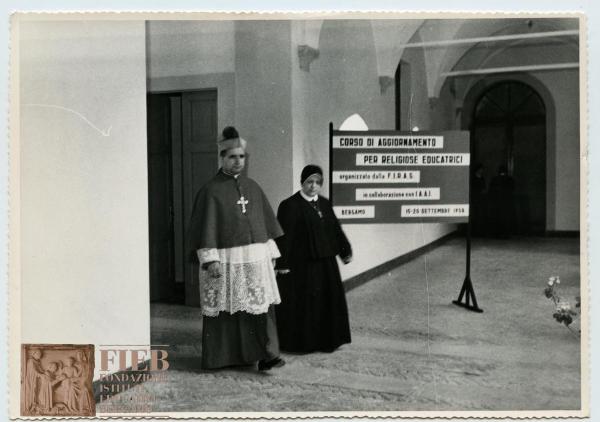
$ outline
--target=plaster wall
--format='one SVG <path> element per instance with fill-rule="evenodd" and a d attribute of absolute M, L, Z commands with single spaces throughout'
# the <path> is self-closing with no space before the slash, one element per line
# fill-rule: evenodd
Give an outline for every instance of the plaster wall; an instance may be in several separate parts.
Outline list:
<path fill-rule="evenodd" d="M 148 237 L 145 47 L 144 22 L 65 21 L 20 23 L 20 99 L 20 182 L 21 296 L 22 304 L 20 326 L 22 343 L 109 344 L 150 344 Z"/>
<path fill-rule="evenodd" d="M 179 21 L 150 21 L 146 22 L 147 32 L 148 78 L 156 78 L 205 74 L 230 73 L 234 71 L 234 21 L 224 21 L 181 20 Z"/>
<path fill-rule="evenodd" d="M 350 21 L 326 21 L 322 27 L 319 44 L 319 57 L 311 63 L 309 72 L 300 69 L 297 60 L 297 54 L 293 50 L 292 83 L 294 164 L 293 191 L 298 190 L 300 173 L 304 165 L 311 163 L 320 165 L 328 175 L 329 166 L 328 157 L 329 121 L 333 122 L 334 128 L 339 128 L 346 118 L 358 112 L 370 129 L 395 129 L 395 94 L 393 84 L 382 92 L 379 82 L 373 32 L 370 21 Z M 354 261 L 348 265 L 340 267 L 343 279 L 347 279 L 429 243 L 455 229 L 453 225 L 439 224 L 378 224 L 348 225 L 342 226 L 354 249 Z M 426 91 L 423 87 L 424 75 L 414 76 L 415 92 L 422 92 L 414 109 L 415 118 L 425 126 L 429 125 L 429 115 Z M 327 180 L 323 190 L 325 197 L 329 195 Z M 292 30 L 292 40 L 298 34 Z"/>
<path fill-rule="evenodd" d="M 235 26 L 235 105 L 236 119 L 235 124 L 241 134 L 248 142 L 248 158 L 247 163 L 248 175 L 259 183 L 274 208 L 286 197 L 293 183 L 292 178 L 292 117 L 291 42 L 291 21 L 236 21 Z"/>

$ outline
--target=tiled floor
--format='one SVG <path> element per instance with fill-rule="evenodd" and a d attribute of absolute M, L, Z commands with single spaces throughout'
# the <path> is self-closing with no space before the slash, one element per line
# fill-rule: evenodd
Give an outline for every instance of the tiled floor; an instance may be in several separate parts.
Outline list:
<path fill-rule="evenodd" d="M 472 278 L 479 303 L 485 312 L 477 314 L 452 305 L 464 278 L 465 257 L 464 240 L 455 239 L 416 259 L 347 293 L 354 342 L 332 354 L 286 355 L 287 366 L 267 373 L 259 373 L 253 368 L 204 371 L 200 369 L 201 339 L 201 317 L 199 309 L 173 305 L 156 304 L 152 306 L 152 343 L 170 345 L 170 364 L 167 382 L 146 384 L 121 395 L 123 399 L 141 389 L 153 395 L 152 410 L 158 412 L 243 411 L 366 411 L 576 409 L 580 406 L 580 351 L 578 337 L 552 319 L 553 305 L 542 295 L 548 276 L 560 275 L 563 297 L 572 299 L 579 294 L 579 239 L 536 238 L 504 240 L 473 240 Z M 104 404 L 100 404 L 97 411 L 102 412 Z"/>

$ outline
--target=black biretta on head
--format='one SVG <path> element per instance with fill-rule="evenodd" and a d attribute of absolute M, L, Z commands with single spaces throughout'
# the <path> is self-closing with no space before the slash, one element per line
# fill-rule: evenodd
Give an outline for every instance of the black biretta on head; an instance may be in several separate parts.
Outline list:
<path fill-rule="evenodd" d="M 237 148 L 241 147 L 245 150 L 247 146 L 247 141 L 240 137 L 238 131 L 232 126 L 228 126 L 223 129 L 222 134 L 218 141 L 218 147 L 219 153 L 233 148 Z"/>
<path fill-rule="evenodd" d="M 321 168 L 316 165 L 310 164 L 306 166 L 305 166 L 301 174 L 301 184 L 302 184 L 311 176 L 315 174 L 317 174 L 323 177 L 323 173 Z"/>
<path fill-rule="evenodd" d="M 223 140 L 239 138 L 239 134 L 235 127 L 231 126 L 228 126 L 223 129 L 222 134 L 222 138 Z"/>

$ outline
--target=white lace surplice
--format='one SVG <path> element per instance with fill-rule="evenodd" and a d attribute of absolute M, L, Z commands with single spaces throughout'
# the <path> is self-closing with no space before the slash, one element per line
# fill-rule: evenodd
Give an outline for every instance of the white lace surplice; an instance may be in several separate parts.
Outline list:
<path fill-rule="evenodd" d="M 222 311 L 233 313 L 240 311 L 256 314 L 266 313 L 270 305 L 280 303 L 280 299 L 272 260 L 281 256 L 274 241 L 270 239 L 265 243 L 258 243 L 238 247 L 219 249 L 201 249 L 197 251 L 200 263 L 200 272 L 199 276 L 202 313 L 208 316 L 216 316 Z M 203 264 L 213 261 L 219 261 L 222 275 L 218 278 L 212 278 L 207 271 L 202 269 Z"/>

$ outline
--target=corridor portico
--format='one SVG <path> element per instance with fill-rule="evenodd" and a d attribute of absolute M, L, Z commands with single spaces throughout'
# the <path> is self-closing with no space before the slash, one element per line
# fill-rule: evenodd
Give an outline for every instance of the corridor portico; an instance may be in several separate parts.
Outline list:
<path fill-rule="evenodd" d="M 441 15 L 328 15 L 318 20 L 298 15 L 254 16 L 195 14 L 53 16 L 43 14 L 15 15 L 11 112 L 11 160 L 16 161 L 11 179 L 11 240 L 11 255 L 17 264 L 11 268 L 11 296 L 22 306 L 10 306 L 11 318 L 19 321 L 10 354 L 17 357 L 19 344 L 169 345 L 173 364 L 163 384 L 145 383 L 138 388 L 156 393 L 156 411 L 251 410 L 469 410 L 570 409 L 568 416 L 587 416 L 588 332 L 586 193 L 587 168 L 585 70 L 586 19 L 580 15 Z M 252 368 L 205 373 L 199 370 L 201 326 L 198 273 L 185 242 L 193 195 L 219 168 L 216 140 L 223 126 L 235 125 L 248 141 L 247 174 L 261 185 L 273 209 L 299 187 L 300 168 L 309 163 L 320 165 L 329 182 L 353 169 L 334 169 L 327 129 L 345 127 L 354 121 L 351 131 L 430 133 L 462 130 L 471 147 L 460 149 L 472 165 L 460 180 L 440 175 L 446 187 L 378 149 L 367 157 L 385 164 L 351 177 L 370 176 L 369 183 L 350 188 L 350 197 L 360 199 L 365 216 L 385 201 L 441 201 L 468 187 L 468 172 L 483 167 L 477 205 L 466 197 L 432 213 L 478 211 L 478 217 L 520 215 L 515 226 L 494 234 L 495 219 L 473 234 L 481 236 L 543 236 L 502 240 L 474 238 L 471 272 L 481 316 L 452 305 L 465 278 L 465 239 L 446 239 L 463 228 L 410 211 L 415 221 L 342 225 L 353 247 L 353 261 L 340 269 L 348 291 L 353 343 L 330 355 L 289 356 L 286 367 L 262 376 Z M 561 276 L 561 295 L 572 304 L 582 292 L 583 340 L 552 319 L 562 305 L 543 296 L 549 276 Z M 514 178 L 514 197 L 489 189 L 497 175 Z M 251 208 L 235 197 L 233 209 Z M 20 372 L 15 368 L 10 381 L 18 385 Z M 394 188 L 390 180 L 408 184 Z"/>

